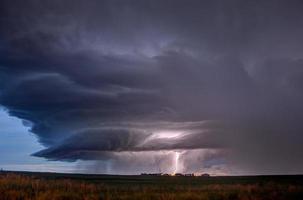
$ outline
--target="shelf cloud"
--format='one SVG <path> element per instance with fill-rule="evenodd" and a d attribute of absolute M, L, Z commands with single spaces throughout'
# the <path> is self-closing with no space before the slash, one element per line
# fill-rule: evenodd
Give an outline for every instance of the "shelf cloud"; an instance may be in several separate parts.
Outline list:
<path fill-rule="evenodd" d="M 213 170 L 217 172 L 231 169 L 230 173 L 303 173 L 303 124 L 303 38 L 303 5 L 301 1 L 219 1 L 184 1 L 180 0 L 152 1 L 84 1 L 78 0 L 68 1 L 10 1 L 2 0 L 0 6 L 0 103 L 10 115 L 22 119 L 45 149 L 32 154 L 51 160 L 93 160 L 111 162 L 113 171 L 143 170 L 140 165 L 154 155 L 164 157 L 162 163 L 171 162 L 173 151 L 180 151 L 184 171 Z"/>

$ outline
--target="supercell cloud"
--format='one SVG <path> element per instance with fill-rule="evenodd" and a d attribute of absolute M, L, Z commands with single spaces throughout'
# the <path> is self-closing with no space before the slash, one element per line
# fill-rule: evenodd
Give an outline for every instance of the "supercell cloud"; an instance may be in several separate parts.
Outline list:
<path fill-rule="evenodd" d="M 158 170 L 164 171 L 171 170 L 175 152 L 180 154 L 179 171 L 193 172 L 261 174 L 270 173 L 303 173 L 303 40 L 303 3 L 299 1 L 236 1 L 197 1 L 193 0 L 113 1 L 37 1 L 5 0 L 0 2 L 0 104 L 11 115 L 22 119 L 45 148 L 32 154 L 51 160 L 73 161 L 78 160 L 92 160 L 107 163 L 105 168 L 111 168 L 112 173 L 131 173 Z"/>

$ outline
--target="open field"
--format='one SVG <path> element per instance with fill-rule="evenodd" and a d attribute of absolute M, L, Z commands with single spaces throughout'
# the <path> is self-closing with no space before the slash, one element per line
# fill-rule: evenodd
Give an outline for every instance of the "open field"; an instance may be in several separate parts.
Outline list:
<path fill-rule="evenodd" d="M 265 176 L 219 177 L 163 177 L 139 176 L 92 175 L 70 174 L 44 173 L 16 172 L 0 172 L 0 200 L 51 200 L 106 199 L 130 199 L 134 200 L 157 199 L 167 200 L 176 199 L 227 200 L 259 200 L 263 199 L 270 200 L 303 200 L 303 176 Z"/>

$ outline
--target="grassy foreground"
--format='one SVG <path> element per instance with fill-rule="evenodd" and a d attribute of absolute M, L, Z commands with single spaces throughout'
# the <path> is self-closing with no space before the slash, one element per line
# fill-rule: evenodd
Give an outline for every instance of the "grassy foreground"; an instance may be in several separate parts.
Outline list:
<path fill-rule="evenodd" d="M 237 177 L 163 177 L 137 176 L 121 176 L 99 175 L 64 174 L 48 173 L 36 173 L 14 172 L 0 172 L 0 200 L 69 200 L 108 199 L 155 200 L 159 199 L 164 200 L 180 199 L 223 200 L 266 200 L 303 200 L 303 176 L 259 176 Z"/>

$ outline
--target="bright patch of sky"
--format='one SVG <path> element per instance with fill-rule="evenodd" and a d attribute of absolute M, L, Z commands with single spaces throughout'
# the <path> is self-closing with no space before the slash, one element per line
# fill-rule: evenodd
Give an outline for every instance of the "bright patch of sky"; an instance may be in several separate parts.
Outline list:
<path fill-rule="evenodd" d="M 32 153 L 42 149 L 43 147 L 37 141 L 34 135 L 28 131 L 29 127 L 24 126 L 21 120 L 17 118 L 9 116 L 5 110 L 0 108 L 0 159 L 0 168 L 4 170 L 30 171 L 65 172 L 75 172 L 75 167 L 78 163 L 69 163 L 53 161 L 48 161 L 44 159 L 31 156 Z"/>

